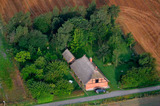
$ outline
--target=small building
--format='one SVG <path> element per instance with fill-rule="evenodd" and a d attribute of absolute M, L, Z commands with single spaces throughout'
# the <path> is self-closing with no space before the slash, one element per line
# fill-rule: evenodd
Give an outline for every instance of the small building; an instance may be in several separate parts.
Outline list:
<path fill-rule="evenodd" d="M 68 63 L 72 63 L 71 64 L 70 66 L 73 71 L 80 81 L 84 86 L 87 91 L 92 90 L 94 90 L 96 88 L 109 88 L 108 84 L 109 80 L 103 75 L 96 65 L 92 62 L 92 58 L 88 59 L 85 55 L 82 57 L 76 60 L 75 59 L 71 52 L 67 49 L 67 51 L 66 50 L 64 51 L 63 56 Z M 68 55 L 65 52 L 69 53 L 68 54 L 70 56 L 65 56 Z M 69 57 L 71 58 L 68 58 Z"/>
<path fill-rule="evenodd" d="M 70 63 L 74 61 L 75 59 L 75 58 L 71 52 L 67 49 L 63 52 L 62 56 L 63 54 L 63 58 L 68 62 L 66 63 Z"/>

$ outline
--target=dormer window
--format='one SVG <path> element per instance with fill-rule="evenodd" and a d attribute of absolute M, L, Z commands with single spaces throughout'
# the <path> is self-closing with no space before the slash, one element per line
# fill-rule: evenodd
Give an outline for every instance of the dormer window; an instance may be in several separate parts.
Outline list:
<path fill-rule="evenodd" d="M 96 78 L 95 83 L 99 83 L 99 79 L 97 79 Z"/>

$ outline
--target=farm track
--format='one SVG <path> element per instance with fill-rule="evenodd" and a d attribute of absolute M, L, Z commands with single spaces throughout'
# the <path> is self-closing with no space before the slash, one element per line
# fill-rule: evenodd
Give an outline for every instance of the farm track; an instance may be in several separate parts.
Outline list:
<path fill-rule="evenodd" d="M 96 0 L 96 2 L 98 6 L 99 7 L 106 3 L 110 5 L 114 4 L 120 6 L 121 11 L 117 20 L 117 21 L 120 25 L 125 33 L 131 32 L 135 36 L 134 37 L 141 47 L 136 47 L 135 46 L 136 50 L 140 53 L 144 51 L 140 48 L 142 47 L 145 51 L 150 52 L 156 59 L 158 64 L 158 68 L 160 71 L 160 0 Z M 25 12 L 30 11 L 33 18 L 43 13 L 50 11 L 52 11 L 55 6 L 56 6 L 61 9 L 62 7 L 69 6 L 83 6 L 87 7 L 88 5 L 92 0 L 41 0 L 0 0 L 0 12 L 6 21 L 7 21 L 17 12 L 21 11 Z"/>

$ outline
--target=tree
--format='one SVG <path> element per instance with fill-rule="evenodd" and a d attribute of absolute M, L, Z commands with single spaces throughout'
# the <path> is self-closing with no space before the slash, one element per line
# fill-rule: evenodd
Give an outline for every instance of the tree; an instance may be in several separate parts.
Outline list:
<path fill-rule="evenodd" d="M 24 62 L 23 63 L 27 60 L 31 59 L 30 53 L 26 51 L 22 51 L 18 53 L 17 53 L 15 58 L 16 60 L 16 61 L 20 62 Z"/>
<path fill-rule="evenodd" d="M 109 52 L 109 48 L 107 44 L 103 44 L 99 49 L 97 53 L 97 56 L 100 58 L 102 58 L 102 61 L 105 62 L 105 57 Z"/>
<path fill-rule="evenodd" d="M 75 10 L 77 10 L 76 7 L 71 7 L 65 6 L 67 7 L 63 7 L 61 12 L 60 17 L 65 21 L 66 21 L 74 17 L 80 17 L 80 14 Z"/>
<path fill-rule="evenodd" d="M 156 70 L 151 69 L 153 68 L 147 67 L 142 67 L 140 68 L 132 68 L 131 70 L 127 71 L 127 74 L 123 76 L 122 77 L 122 82 L 123 88 L 127 88 L 142 87 L 152 85 L 157 83 L 158 81 L 158 76 Z"/>
<path fill-rule="evenodd" d="M 61 79 L 63 80 L 61 80 L 57 82 L 53 92 L 54 92 L 55 95 L 60 96 L 70 95 L 73 90 L 74 89 L 73 84 L 69 83 L 69 81 L 65 80 Z"/>
<path fill-rule="evenodd" d="M 87 30 L 88 28 L 89 30 L 89 24 L 88 20 L 85 19 L 81 17 L 75 17 L 71 19 L 68 21 L 74 25 L 74 28 Z"/>
<path fill-rule="evenodd" d="M 36 82 L 32 80 L 28 80 L 30 81 L 27 81 L 27 85 L 32 94 L 33 98 L 38 99 L 42 98 L 49 97 L 53 91 L 52 89 L 54 88 L 50 87 L 51 86 L 41 81 L 40 82 Z"/>
<path fill-rule="evenodd" d="M 120 51 L 117 47 L 113 52 L 112 59 L 112 61 L 114 64 L 116 68 L 120 62 L 121 61 L 119 56 L 120 56 L 121 53 L 118 51 Z"/>
<path fill-rule="evenodd" d="M 37 69 L 35 65 L 33 64 L 29 66 L 28 64 L 25 68 L 23 68 L 21 73 L 24 80 L 27 80 L 31 78 L 40 79 L 44 78 L 43 77 L 43 69 Z"/>
<path fill-rule="evenodd" d="M 143 53 L 145 54 L 140 54 L 139 57 L 139 61 L 138 62 L 140 66 L 145 67 L 150 67 L 154 68 L 155 66 L 155 59 L 152 57 L 151 56 L 149 53 Z"/>
<path fill-rule="evenodd" d="M 52 26 L 53 33 L 57 33 L 57 31 L 64 22 L 61 18 L 55 17 L 54 19 L 53 17 Z"/>
<path fill-rule="evenodd" d="M 58 17 L 60 12 L 58 8 L 57 7 L 56 5 L 53 10 L 53 15 L 54 17 Z"/>
<path fill-rule="evenodd" d="M 19 42 L 19 46 L 22 48 L 29 49 L 30 46 L 34 47 L 32 48 L 37 48 L 38 49 L 39 48 L 43 50 L 46 48 L 48 40 L 47 37 L 48 36 L 41 33 L 41 32 L 36 30 L 32 30 L 29 34 L 28 36 L 25 36 L 21 38 Z"/>
<path fill-rule="evenodd" d="M 107 37 L 107 35 L 109 31 L 108 31 L 110 27 L 109 26 L 108 24 L 111 22 L 111 17 L 108 13 L 107 8 L 109 7 L 105 6 L 107 7 L 100 8 L 100 10 L 95 12 L 95 13 L 90 16 L 90 22 L 89 20 L 91 27 L 91 31 L 94 33 L 99 46 L 101 46 L 105 41 Z"/>
<path fill-rule="evenodd" d="M 119 6 L 111 5 L 108 9 L 108 13 L 111 14 L 112 18 L 117 18 L 118 16 L 118 12 L 119 14 L 120 10 Z"/>
<path fill-rule="evenodd" d="M 12 33 L 8 34 L 7 39 L 8 37 L 9 43 L 14 44 L 18 43 L 21 37 L 26 36 L 28 33 L 28 28 L 26 27 L 18 26 L 16 30 L 17 31 L 12 31 Z"/>
<path fill-rule="evenodd" d="M 33 24 L 35 29 L 39 30 L 43 33 L 47 33 L 51 28 L 51 25 L 52 13 L 50 12 L 46 14 L 43 14 L 39 16 L 34 19 L 34 23 Z"/>
<path fill-rule="evenodd" d="M 57 55 L 53 54 L 52 54 L 49 52 L 47 52 L 44 57 L 45 57 L 45 59 L 49 62 L 53 61 L 54 60 L 58 59 Z"/>
<path fill-rule="evenodd" d="M 127 46 L 129 46 L 131 48 L 135 43 L 135 41 L 132 34 L 130 33 L 127 34 L 127 40 L 126 38 L 127 42 Z"/>
<path fill-rule="evenodd" d="M 26 36 L 28 33 L 28 28 L 26 27 L 18 26 L 16 30 L 15 38 L 14 41 L 15 43 L 19 42 L 19 39 L 24 36 Z"/>
<path fill-rule="evenodd" d="M 83 6 L 79 6 L 78 8 L 78 12 L 82 15 L 81 16 L 85 18 L 85 17 L 87 13 L 86 8 Z"/>
<path fill-rule="evenodd" d="M 30 36 L 28 37 L 30 37 L 28 41 L 28 45 L 32 46 L 33 47 L 38 48 L 38 47 L 43 50 L 44 49 L 46 48 L 48 40 L 47 37 L 47 35 L 42 34 L 40 31 L 34 30 L 30 32 Z"/>
<path fill-rule="evenodd" d="M 86 19 L 90 20 L 90 16 L 96 11 L 96 2 L 94 1 L 90 4 L 89 5 L 89 6 L 86 11 L 87 11 L 86 15 Z"/>
<path fill-rule="evenodd" d="M 35 56 L 34 55 L 36 52 L 36 48 L 35 48 L 31 46 L 29 46 L 28 50 L 30 52 L 31 56 Z M 24 48 L 27 48 L 28 46 L 27 44 L 27 47 Z"/>
<path fill-rule="evenodd" d="M 40 57 L 33 63 L 35 64 L 37 68 L 42 69 L 44 69 L 47 62 L 46 61 L 44 57 Z"/>
<path fill-rule="evenodd" d="M 67 48 L 67 43 L 69 42 L 71 35 L 71 31 L 72 33 L 73 27 L 75 25 L 72 24 L 68 21 L 66 22 L 62 25 L 63 26 L 59 28 L 58 31 L 57 37 L 55 38 L 54 42 L 56 43 L 56 47 L 60 50 L 63 50 L 66 46 Z"/>
<path fill-rule="evenodd" d="M 41 47 L 38 47 L 37 54 L 39 56 L 43 55 L 42 54 L 42 52 L 40 48 Z"/>
<path fill-rule="evenodd" d="M 78 29 L 75 29 L 73 37 L 73 39 L 70 43 L 71 50 L 74 54 L 75 53 L 81 48 L 84 46 L 85 46 L 86 43 L 88 39 L 86 37 L 88 36 L 84 36 L 83 31 Z"/>
<path fill-rule="evenodd" d="M 54 83 L 63 78 L 63 76 L 68 74 L 69 73 L 69 69 L 67 65 L 66 64 L 66 63 L 59 61 L 54 61 L 56 62 L 49 63 L 47 67 L 46 68 L 47 71 L 44 78 L 45 81 Z"/>
<path fill-rule="evenodd" d="M 30 14 L 28 11 L 27 13 L 19 12 L 20 13 L 16 13 L 9 21 L 6 27 L 7 27 L 7 33 L 11 33 L 11 32 L 16 30 L 18 26 L 26 27 L 30 27 L 32 25 L 30 15 Z"/>

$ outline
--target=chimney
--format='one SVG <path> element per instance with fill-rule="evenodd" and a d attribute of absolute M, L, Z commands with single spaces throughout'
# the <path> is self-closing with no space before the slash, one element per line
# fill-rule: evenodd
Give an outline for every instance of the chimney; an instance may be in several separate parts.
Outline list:
<path fill-rule="evenodd" d="M 98 70 L 97 69 L 97 65 L 95 68 L 96 73 Z"/>
<path fill-rule="evenodd" d="M 92 57 L 90 57 L 89 61 L 92 63 Z"/>

